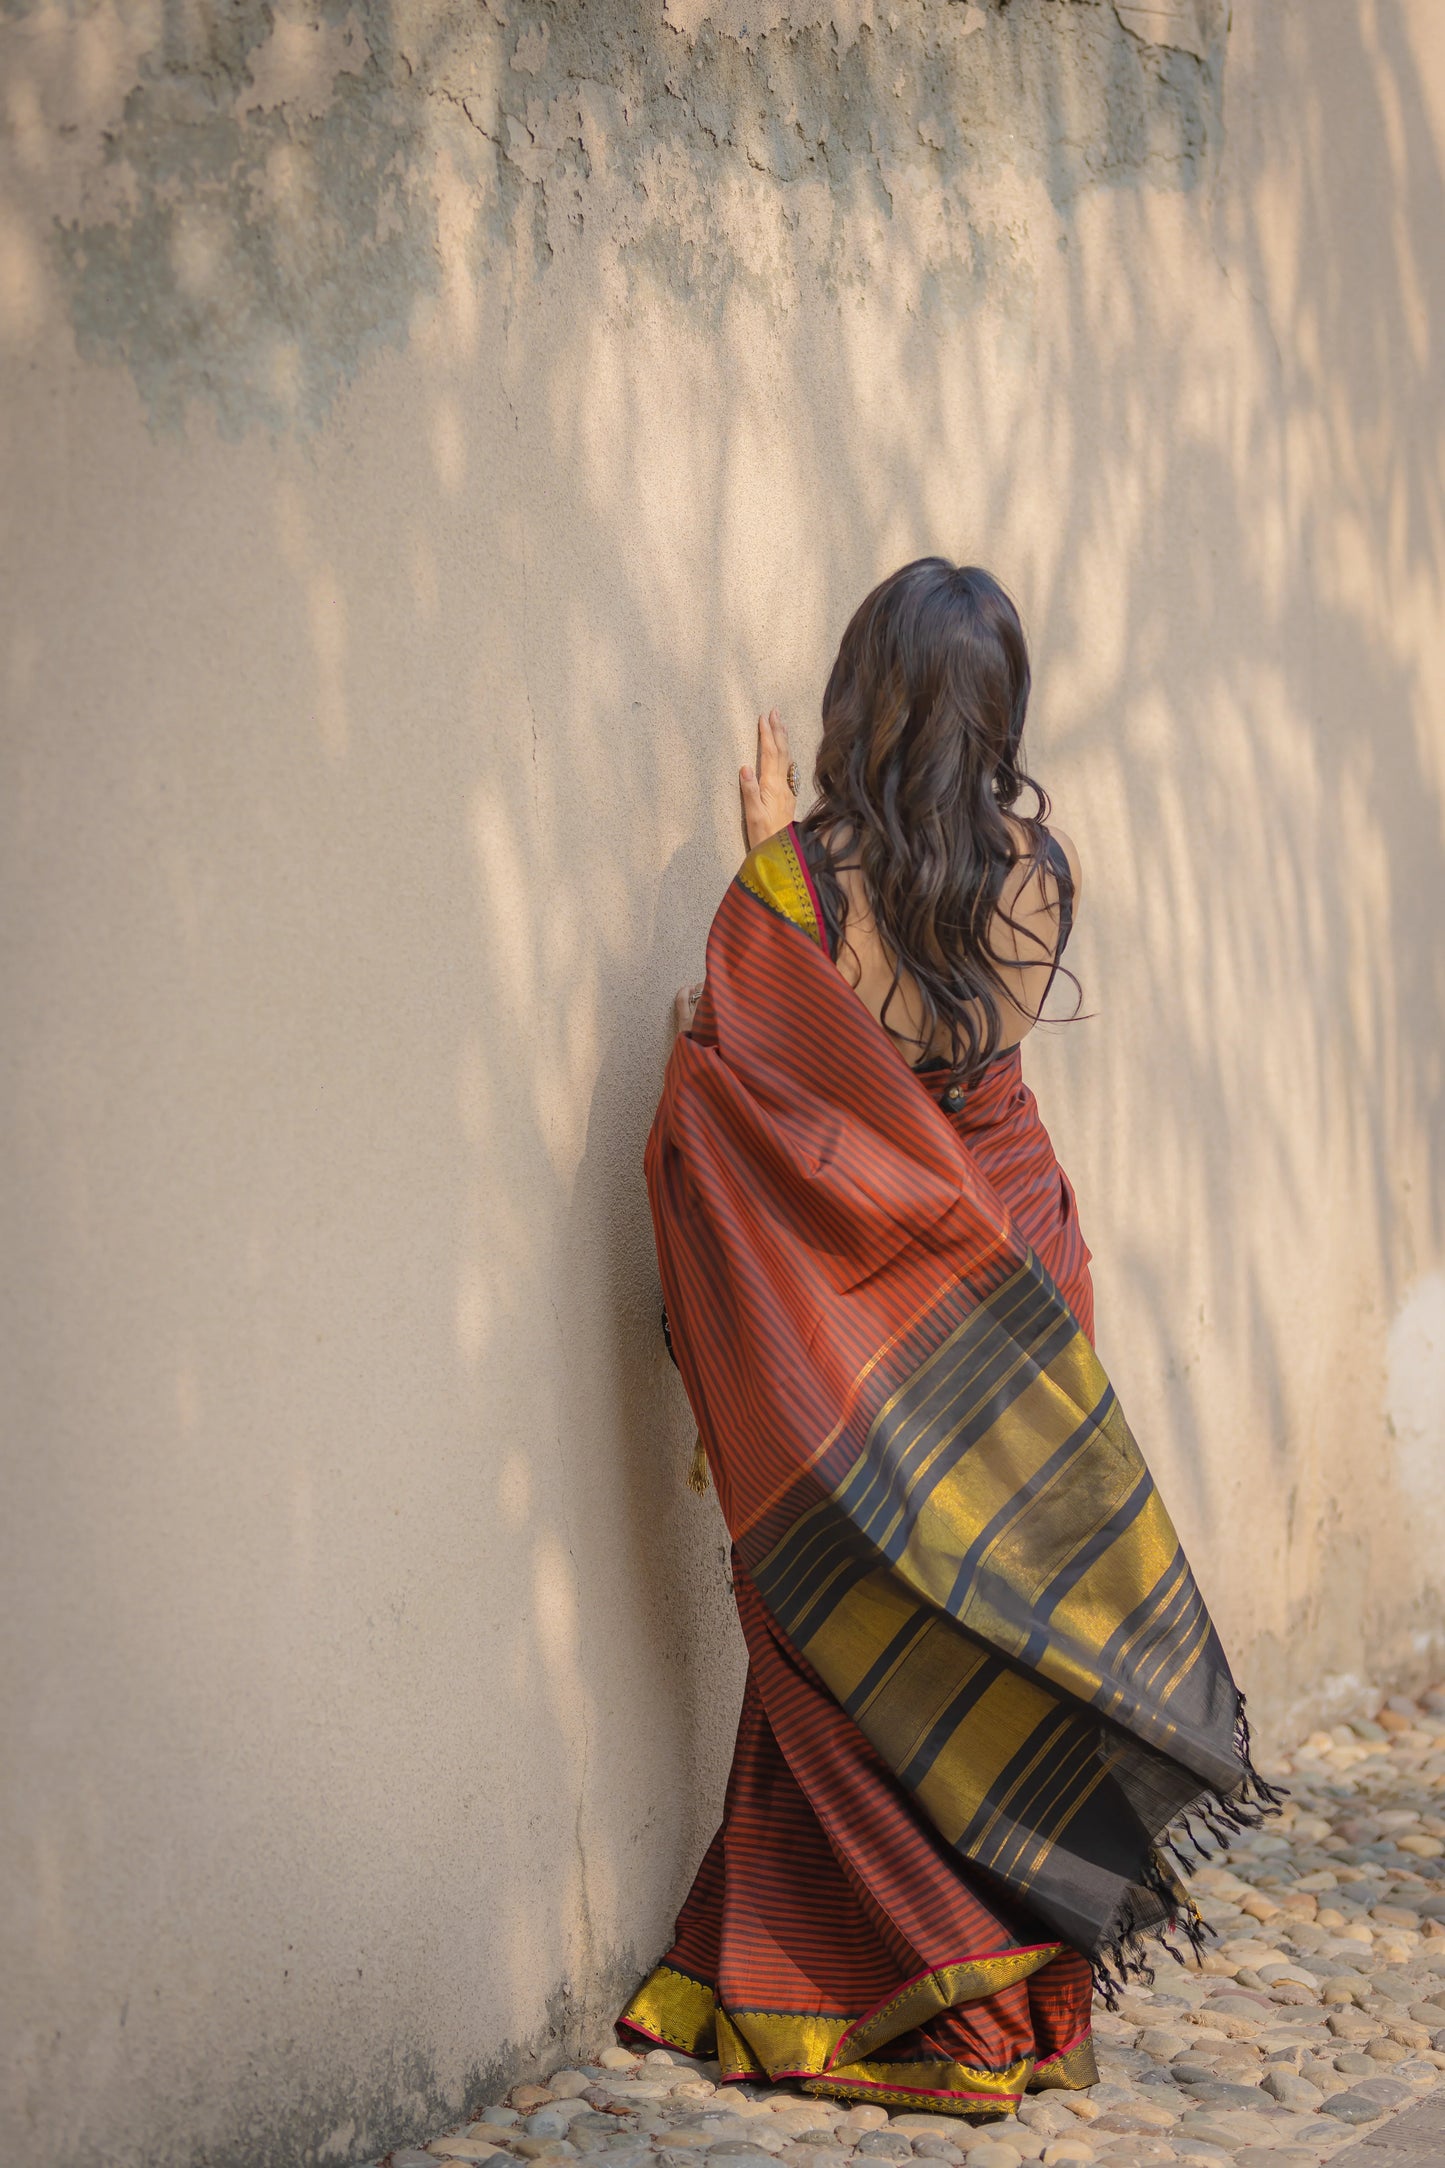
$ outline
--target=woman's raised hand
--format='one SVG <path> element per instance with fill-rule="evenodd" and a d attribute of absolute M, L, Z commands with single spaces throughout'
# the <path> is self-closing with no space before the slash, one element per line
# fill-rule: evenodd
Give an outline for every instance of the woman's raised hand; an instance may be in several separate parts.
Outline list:
<path fill-rule="evenodd" d="M 756 767 L 743 766 L 739 773 L 747 843 L 750 851 L 792 821 L 796 806 L 796 767 L 791 760 L 787 732 L 775 707 L 767 715 L 758 717 L 758 749 Z"/>

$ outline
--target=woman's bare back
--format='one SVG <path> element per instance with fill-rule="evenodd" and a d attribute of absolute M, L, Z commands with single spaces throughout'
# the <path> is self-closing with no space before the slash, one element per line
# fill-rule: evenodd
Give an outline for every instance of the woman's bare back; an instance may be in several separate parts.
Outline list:
<path fill-rule="evenodd" d="M 1000 1051 L 1019 1043 L 1037 1021 L 1059 950 L 1063 896 L 1054 873 L 1026 862 L 1011 870 L 989 933 L 1005 988 L 1000 997 Z M 883 1005 L 889 1003 L 885 1029 L 901 1058 L 913 1065 L 929 1056 L 948 1058 L 951 1043 L 945 1026 L 926 1045 L 922 1037 L 923 1010 L 916 983 L 905 973 L 888 1003 L 893 983 L 893 960 L 876 925 L 859 870 L 843 850 L 833 862 L 847 908 L 837 950 L 838 967 L 873 1016 L 884 1024 Z M 1056 828 L 1049 830 L 1067 859 L 1071 880 L 1071 908 L 1076 911 L 1080 886 L 1079 855 L 1071 840 Z"/>
<path fill-rule="evenodd" d="M 1055 874 L 1026 864 L 1012 870 L 1000 901 L 1015 923 L 1012 927 L 997 914 L 991 928 L 992 945 L 999 958 L 1004 991 L 1000 999 L 1001 1050 L 1019 1044 L 1038 1019 L 1060 947 L 1062 896 Z M 845 850 L 834 863 L 846 908 L 836 956 L 839 970 L 880 1024 L 892 984 L 893 965 L 873 918 L 859 870 L 848 865 Z M 759 716 L 757 764 L 739 770 L 744 823 L 750 849 L 795 818 L 795 782 L 787 731 L 776 708 Z M 887 1032 L 901 1059 L 912 1065 L 931 1056 L 950 1057 L 947 1030 L 940 1030 L 926 1048 L 921 1041 L 922 1009 L 915 983 L 905 974 L 888 1008 Z M 1066 856 L 1070 875 L 1069 912 L 1077 915 L 1081 880 L 1079 855 L 1072 841 L 1055 827 L 1048 832 Z M 704 986 L 700 981 L 679 989 L 674 1006 L 675 1029 L 688 1031 Z M 1014 823 L 1016 836 L 1024 843 L 1023 824 Z"/>

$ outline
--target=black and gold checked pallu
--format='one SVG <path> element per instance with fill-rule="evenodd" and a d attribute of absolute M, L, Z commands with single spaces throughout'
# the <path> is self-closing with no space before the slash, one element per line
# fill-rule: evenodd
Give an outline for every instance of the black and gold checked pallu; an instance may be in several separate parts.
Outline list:
<path fill-rule="evenodd" d="M 679 1918 L 675 1945 L 626 2007 L 624 2029 L 722 2062 L 726 2076 L 797 2077 L 821 2092 L 977 2112 L 1010 2113 L 1027 2086 L 1091 2083 L 1090 1996 L 1145 1966 L 1143 1936 L 1164 1928 L 1198 1936 L 1198 1917 L 1173 1866 L 1180 1828 L 1254 1820 L 1272 1797 L 1251 1769 L 1241 1699 L 1177 1537 L 1093 1348 L 1087 1259 L 1070 1194 L 1012 1052 L 959 1097 L 906 1066 L 832 963 L 805 860 L 791 828 L 749 856 L 716 915 L 697 1021 L 674 1051 L 645 1157 L 664 1295 L 679 1363 L 728 1526 L 750 1670 L 724 1818 Z"/>

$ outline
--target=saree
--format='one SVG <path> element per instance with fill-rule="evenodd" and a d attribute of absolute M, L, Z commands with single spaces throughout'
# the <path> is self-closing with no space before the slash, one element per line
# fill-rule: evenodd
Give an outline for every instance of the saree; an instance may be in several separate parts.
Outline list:
<path fill-rule="evenodd" d="M 1195 1846 L 1260 1818 L 1276 1796 L 1253 1771 L 1242 1700 L 1178 1539 L 1092 1344 L 1092 1293 L 1073 1199 L 1011 1049 L 966 1089 L 909 1068 L 836 967 L 799 835 L 792 826 L 750 853 L 713 919 L 701 1003 L 673 1050 L 644 1159 L 670 1337 L 726 1523 L 749 1668 L 723 1819 L 679 1915 L 673 1945 L 618 2017 L 619 2030 L 720 2061 L 724 2078 L 798 2079 L 811 2092 L 974 2115 L 1010 2115 L 1027 2088 L 1092 2084 L 1091 1997 L 1151 1972 L 1144 1937 L 1175 1931 L 1198 1946 L 1203 1926 L 1180 1876 Z"/>

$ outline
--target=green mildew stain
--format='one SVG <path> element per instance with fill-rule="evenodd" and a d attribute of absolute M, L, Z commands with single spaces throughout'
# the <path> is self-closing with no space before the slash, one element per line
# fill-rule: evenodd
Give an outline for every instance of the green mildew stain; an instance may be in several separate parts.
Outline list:
<path fill-rule="evenodd" d="M 968 36 L 953 0 L 920 0 L 846 44 L 830 28 L 778 29 L 745 45 L 706 24 L 689 40 L 663 26 L 658 4 L 612 0 L 585 9 L 548 0 L 511 8 L 437 3 L 408 15 L 377 0 L 318 0 L 282 26 L 303 44 L 308 27 L 350 53 L 329 83 L 267 108 L 257 101 L 277 23 L 261 0 L 161 23 L 102 155 L 118 211 L 55 226 L 51 241 L 81 352 L 128 367 L 155 428 L 175 428 L 198 401 L 225 431 L 312 429 L 376 349 L 401 346 L 441 277 L 440 198 L 463 190 L 470 216 L 467 274 L 510 304 L 568 253 L 607 252 L 629 301 L 651 292 L 714 316 L 741 286 L 788 308 L 805 289 L 836 298 L 873 280 L 879 248 L 906 247 L 924 309 L 966 308 L 983 278 L 1025 277 L 1017 251 L 974 200 L 979 182 L 1006 168 L 1038 176 L 1059 213 L 1086 188 L 1126 184 L 1188 189 L 1208 172 L 1222 137 L 1223 28 L 1206 59 L 1134 37 L 1105 0 L 993 0 L 984 34 Z M 925 224 L 899 215 L 897 188 L 933 191 Z"/>

